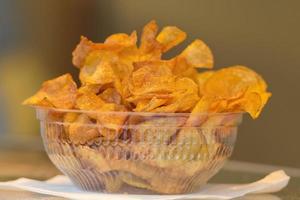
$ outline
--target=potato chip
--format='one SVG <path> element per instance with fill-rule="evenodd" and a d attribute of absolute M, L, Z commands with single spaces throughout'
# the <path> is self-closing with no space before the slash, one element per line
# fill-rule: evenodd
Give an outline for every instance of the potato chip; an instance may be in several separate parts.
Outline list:
<path fill-rule="evenodd" d="M 130 131 L 132 137 L 132 141 L 135 142 L 143 142 L 147 144 L 158 145 L 167 144 L 170 140 L 171 136 L 173 136 L 185 122 L 187 118 L 183 117 L 173 117 L 169 116 L 171 117 L 159 117 L 150 119 L 142 122 L 138 124 L 137 128 L 132 128 Z"/>
<path fill-rule="evenodd" d="M 181 59 L 180 57 L 176 57 L 168 61 L 170 63 L 171 69 L 173 74 L 179 77 L 187 77 L 195 81 L 197 81 L 197 76 L 198 72 L 197 72 L 196 68 L 195 68 L 187 63 L 184 59 Z"/>
<path fill-rule="evenodd" d="M 120 95 L 117 91 L 116 89 L 112 88 L 107 88 L 107 89 L 102 92 L 102 93 L 98 95 L 101 99 L 108 103 L 110 103 L 121 104 L 121 100 L 122 100 Z"/>
<path fill-rule="evenodd" d="M 146 99 L 138 101 L 138 102 L 135 109 L 133 110 L 136 112 L 150 112 L 156 108 L 161 106 L 165 104 L 170 99 L 161 99 L 154 96 L 153 98 L 149 100 L 150 99 Z"/>
<path fill-rule="evenodd" d="M 115 53 L 120 51 L 127 47 L 127 45 L 131 44 L 135 42 L 136 42 L 136 34 L 134 31 L 130 36 L 126 37 L 122 34 L 116 34 L 112 36 L 107 39 L 106 43 L 94 43 L 90 41 L 85 37 L 81 36 L 81 38 L 80 42 L 72 53 L 73 57 L 72 61 L 73 63 L 77 68 L 81 68 L 85 65 L 86 59 L 90 53 L 100 51 L 111 52 L 115 52 Z"/>
<path fill-rule="evenodd" d="M 199 96 L 203 96 L 203 91 L 204 83 L 216 72 L 212 71 L 205 71 L 207 72 L 198 73 L 197 76 L 197 82 L 199 90 Z"/>
<path fill-rule="evenodd" d="M 89 93 L 98 94 L 100 90 L 103 86 L 104 85 L 98 84 L 92 84 L 88 85 L 84 85 L 79 88 L 78 89 L 78 93 L 80 94 Z"/>
<path fill-rule="evenodd" d="M 63 119 L 65 132 L 68 136 L 69 132 L 69 130 L 68 130 L 71 123 L 74 123 L 72 122 L 76 121 L 77 118 L 79 114 L 74 112 L 69 112 L 71 113 L 67 113 L 65 114 Z"/>
<path fill-rule="evenodd" d="M 119 137 L 120 133 L 119 134 L 118 130 L 112 129 L 110 129 L 100 124 L 98 124 L 98 132 L 99 132 L 101 136 L 103 136 L 106 141 L 111 141 L 115 140 Z"/>
<path fill-rule="evenodd" d="M 79 68 L 81 68 L 84 64 L 85 59 L 88 54 L 93 50 L 93 43 L 90 41 L 85 37 L 81 36 L 80 42 L 72 53 L 73 58 L 72 61 L 73 65 Z"/>
<path fill-rule="evenodd" d="M 194 81 L 188 78 L 181 78 L 176 80 L 175 85 L 175 89 L 173 93 L 171 94 L 172 98 L 169 102 L 170 102 L 169 105 L 159 107 L 153 110 L 153 112 L 185 112 L 191 110 L 196 104 L 199 100 L 198 91 L 198 87 Z"/>
<path fill-rule="evenodd" d="M 186 37 L 186 33 L 178 28 L 174 26 L 166 26 L 168 27 L 164 27 L 157 37 L 156 39 L 162 46 L 162 51 L 165 52 L 184 41 Z"/>
<path fill-rule="evenodd" d="M 143 62 L 144 66 L 133 72 L 129 83 L 129 88 L 130 92 L 134 95 L 142 95 L 150 93 L 166 93 L 171 92 L 174 88 L 175 78 L 172 73 L 169 67 L 167 62 L 159 61 L 151 61 L 147 62 Z"/>
<path fill-rule="evenodd" d="M 181 79 L 177 79 L 175 85 L 176 90 L 175 91 L 173 94 L 175 102 L 179 105 L 178 106 L 177 112 L 185 112 L 191 110 L 199 100 L 198 91 L 198 87 L 196 83 L 192 80 L 188 78 L 179 78 Z"/>
<path fill-rule="evenodd" d="M 77 117 L 77 118 L 69 127 L 69 138 L 73 143 L 78 144 L 83 144 L 95 138 L 100 136 L 100 135 L 96 128 L 87 115 L 83 114 L 82 114 Z"/>
<path fill-rule="evenodd" d="M 264 86 L 263 82 L 261 82 L 256 74 L 251 70 L 243 66 L 233 66 L 216 71 L 204 84 L 203 91 L 204 95 L 215 96 L 221 99 L 233 99 L 238 98 L 245 94 L 247 90 L 252 90 L 254 91 L 263 90 Z"/>
<path fill-rule="evenodd" d="M 126 113 L 127 109 L 123 105 L 119 105 L 110 103 L 107 103 L 103 105 L 99 111 L 99 113 L 97 116 L 97 122 L 99 126 L 99 128 L 104 127 L 108 129 L 101 130 L 107 135 L 110 137 L 106 139 L 115 139 L 119 136 L 120 132 L 121 129 L 127 118 L 127 114 Z M 120 112 L 125 112 L 123 113 Z M 109 130 L 114 130 L 112 131 Z"/>
<path fill-rule="evenodd" d="M 113 63 L 109 62 L 111 61 L 102 60 L 101 62 L 96 65 L 87 65 L 81 68 L 79 77 L 81 82 L 86 85 L 104 84 L 112 83 L 115 79 L 116 77 L 112 67 Z"/>
<path fill-rule="evenodd" d="M 178 56 L 180 59 L 184 59 L 188 64 L 189 65 L 195 68 L 212 68 L 213 66 L 213 56 L 211 51 L 207 45 L 202 41 L 198 39 L 192 43 Z"/>
<path fill-rule="evenodd" d="M 137 39 L 137 35 L 136 31 L 134 31 L 129 35 L 124 33 L 120 33 L 114 34 L 106 38 L 104 44 L 119 45 L 125 47 L 130 47 L 136 45 Z"/>
<path fill-rule="evenodd" d="M 140 59 L 140 61 L 147 60 L 155 60 L 160 59 L 162 50 L 162 47 L 160 43 L 156 40 L 156 36 L 158 31 L 158 27 L 155 21 L 153 20 L 144 26 L 141 38 L 141 43 L 139 49 L 141 54 Z"/>
<path fill-rule="evenodd" d="M 243 111 L 248 112 L 251 116 L 254 119 L 258 117 L 262 110 L 268 99 L 271 95 L 270 93 L 263 93 L 251 92 L 247 92 L 242 98 L 235 100 L 232 101 L 228 106 L 228 110 L 231 111 L 235 112 L 238 111 Z"/>
<path fill-rule="evenodd" d="M 77 93 L 77 87 L 70 74 L 65 74 L 54 79 L 44 82 L 41 89 L 33 96 L 27 99 L 23 102 L 24 105 L 45 106 L 53 107 L 58 108 L 62 108 L 69 109 L 74 107 L 76 99 Z"/>
<path fill-rule="evenodd" d="M 84 93 L 79 95 L 76 101 L 76 108 L 80 109 L 81 110 L 91 110 L 96 111 L 102 108 L 102 107 L 105 103 L 100 97 L 95 94 L 91 93 Z"/>

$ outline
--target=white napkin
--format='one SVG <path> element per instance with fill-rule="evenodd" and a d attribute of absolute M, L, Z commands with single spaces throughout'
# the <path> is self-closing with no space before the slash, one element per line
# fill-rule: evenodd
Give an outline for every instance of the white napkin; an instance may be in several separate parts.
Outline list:
<path fill-rule="evenodd" d="M 121 199 L 126 200 L 164 200 L 187 199 L 230 199 L 242 196 L 247 194 L 270 193 L 279 191 L 287 185 L 290 178 L 282 169 L 271 173 L 259 181 L 247 184 L 208 184 L 204 186 L 198 191 L 190 194 L 172 195 L 143 194 L 139 194 L 136 192 L 131 192 L 128 194 L 113 194 L 89 192 L 85 192 L 75 187 L 72 183 L 66 176 L 60 175 L 46 181 L 39 181 L 25 178 L 21 178 L 13 181 L 4 182 L 0 183 L 0 188 L 10 189 L 20 189 L 43 194 L 51 195 L 68 198 L 76 200 L 97 200 L 101 199 L 110 200 L 117 200 Z"/>

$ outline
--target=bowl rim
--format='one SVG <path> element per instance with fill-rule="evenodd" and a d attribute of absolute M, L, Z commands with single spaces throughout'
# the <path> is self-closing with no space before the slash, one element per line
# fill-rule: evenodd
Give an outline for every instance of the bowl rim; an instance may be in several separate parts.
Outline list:
<path fill-rule="evenodd" d="M 246 112 L 215 112 L 217 113 L 211 112 L 206 112 L 190 113 L 186 113 L 180 112 L 176 113 L 172 112 L 160 112 L 162 113 L 154 112 L 140 112 L 128 111 L 124 112 L 120 111 L 106 111 L 106 112 L 91 110 L 69 109 L 51 107 L 37 106 L 30 106 L 36 109 L 37 111 L 41 110 L 46 111 L 51 111 L 65 113 L 79 113 L 98 114 L 117 115 L 128 115 L 147 116 L 158 116 L 181 117 L 198 116 L 205 115 L 203 116 L 212 115 L 217 116 L 236 115 L 242 115 Z"/>

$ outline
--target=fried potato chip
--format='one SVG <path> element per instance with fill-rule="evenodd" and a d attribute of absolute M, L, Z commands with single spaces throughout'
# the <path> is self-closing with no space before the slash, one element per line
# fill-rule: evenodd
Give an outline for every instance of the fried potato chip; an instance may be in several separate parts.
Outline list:
<path fill-rule="evenodd" d="M 72 53 L 73 58 L 72 61 L 73 65 L 79 68 L 83 67 L 85 63 L 86 59 L 91 52 L 98 51 L 114 52 L 118 52 L 122 50 L 130 45 L 136 42 L 136 34 L 134 31 L 129 37 L 125 36 L 125 34 L 119 34 L 111 35 L 113 36 L 107 38 L 106 43 L 94 43 L 86 38 L 86 37 L 81 36 L 80 42 Z"/>
<path fill-rule="evenodd" d="M 195 81 L 197 81 L 197 76 L 198 72 L 197 72 L 196 68 L 195 68 L 187 63 L 188 62 L 184 61 L 186 60 L 179 57 L 175 57 L 167 61 L 168 62 L 173 74 L 179 77 L 187 77 Z"/>
<path fill-rule="evenodd" d="M 159 61 L 150 61 L 148 62 L 144 62 L 143 64 L 144 66 L 133 72 L 129 83 L 129 88 L 130 92 L 134 95 L 142 95 L 150 93 L 166 93 L 170 92 L 174 89 L 175 77 L 172 73 L 169 67 L 167 62 Z"/>
<path fill-rule="evenodd" d="M 202 41 L 198 39 L 191 43 L 179 56 L 178 55 L 179 59 L 184 59 L 188 64 L 189 65 L 195 68 L 212 68 L 213 66 L 213 56 L 211 51 L 207 45 Z"/>
<path fill-rule="evenodd" d="M 172 98 L 169 102 L 171 102 L 169 104 L 165 106 L 159 107 L 153 110 L 153 112 L 185 112 L 191 110 L 196 104 L 199 100 L 198 91 L 198 87 L 194 81 L 188 78 L 180 78 L 176 80 L 175 85 L 175 89 L 173 93 L 171 94 Z"/>
<path fill-rule="evenodd" d="M 235 112 L 240 111 L 244 111 L 250 114 L 253 119 L 257 118 L 261 112 L 264 106 L 268 100 L 271 95 L 271 93 L 263 93 L 251 92 L 247 92 L 242 98 L 235 100 L 232 101 L 228 106 L 228 110 L 231 111 Z"/>
<path fill-rule="evenodd" d="M 103 105 L 99 111 L 101 111 L 97 116 L 97 123 L 100 129 L 101 129 L 101 133 L 105 136 L 105 135 L 110 137 L 106 139 L 115 139 L 119 136 L 120 132 L 121 129 L 127 118 L 127 114 L 126 113 L 127 109 L 123 105 L 119 105 L 111 103 L 107 103 Z M 102 127 L 104 127 L 107 129 L 102 129 Z M 125 113 L 120 113 L 123 112 Z"/>
<path fill-rule="evenodd" d="M 197 82 L 199 90 L 199 96 L 203 96 L 203 91 L 204 83 L 216 72 L 212 71 L 205 71 L 207 72 L 198 73 L 197 76 Z"/>
<path fill-rule="evenodd" d="M 120 33 L 114 34 L 106 38 L 105 42 L 103 43 L 105 44 L 118 45 L 126 47 L 130 47 L 136 45 L 137 39 L 137 35 L 136 31 L 134 31 L 129 35 L 124 33 Z"/>
<path fill-rule="evenodd" d="M 108 103 L 110 103 L 121 104 L 121 100 L 122 100 L 120 95 L 115 88 L 107 88 L 107 89 L 102 92 L 102 93 L 98 95 L 101 99 Z"/>
<path fill-rule="evenodd" d="M 179 44 L 186 39 L 186 33 L 178 28 L 174 26 L 167 26 L 166 28 L 165 26 L 156 38 L 156 39 L 162 46 L 162 51 L 165 52 L 177 45 Z"/>
<path fill-rule="evenodd" d="M 160 59 L 162 50 L 161 44 L 156 40 L 156 36 L 158 31 L 158 27 L 155 21 L 153 20 L 144 26 L 141 38 L 141 43 L 139 49 L 141 54 L 140 59 L 140 61 L 147 60 L 155 60 Z"/>
<path fill-rule="evenodd" d="M 69 132 L 69 130 L 68 130 L 71 123 L 74 123 L 72 122 L 76 121 L 77 118 L 79 114 L 74 112 L 69 112 L 71 113 L 66 113 L 63 118 L 64 128 L 65 132 L 68 136 Z"/>
<path fill-rule="evenodd" d="M 171 117 L 160 117 L 149 119 L 140 123 L 136 126 L 130 130 L 131 135 L 133 143 L 134 142 L 144 142 L 146 146 L 147 145 L 158 145 L 167 144 L 171 137 L 172 136 L 178 131 L 179 131 L 180 127 L 185 123 L 186 119 L 185 117 L 173 117 L 169 116 Z"/>
<path fill-rule="evenodd" d="M 69 138 L 73 143 L 78 144 L 83 144 L 90 140 L 100 136 L 100 135 L 95 126 L 94 127 L 95 124 L 91 121 L 87 115 L 83 114 L 82 114 L 77 117 L 77 118 L 69 127 Z"/>
<path fill-rule="evenodd" d="M 96 111 L 102 108 L 103 105 L 105 105 L 105 103 L 100 97 L 93 93 L 83 93 L 85 94 L 80 94 L 77 98 L 76 102 L 76 106 L 75 107 L 81 110 L 91 110 Z"/>
<path fill-rule="evenodd" d="M 216 71 L 204 84 L 203 91 L 204 95 L 215 96 L 221 99 L 233 99 L 238 98 L 245 94 L 247 90 L 258 91 L 262 91 L 265 87 L 264 82 L 262 82 L 256 74 L 256 73 L 246 67 L 242 66 L 234 66 L 226 68 Z"/>
<path fill-rule="evenodd" d="M 104 84 L 112 83 L 115 79 L 116 77 L 112 67 L 113 63 L 106 61 L 102 60 L 104 61 L 99 61 L 101 62 L 96 65 L 87 65 L 81 68 L 79 77 L 81 82 L 86 85 Z"/>
<path fill-rule="evenodd" d="M 165 104 L 168 100 L 168 99 L 164 98 L 166 99 L 162 99 L 155 97 L 153 97 L 153 98 L 149 100 L 150 99 L 146 99 L 139 101 L 138 102 L 135 109 L 133 110 L 136 112 L 150 112 L 156 108 Z"/>
<path fill-rule="evenodd" d="M 79 68 L 81 68 L 84 64 L 84 62 L 87 56 L 93 49 L 93 43 L 86 38 L 86 37 L 81 36 L 80 42 L 72 53 L 73 58 L 72 61 L 73 65 Z"/>
<path fill-rule="evenodd" d="M 151 189 L 151 185 L 149 185 L 148 181 L 145 180 L 139 177 L 127 172 L 121 172 L 120 174 L 122 181 L 129 185 L 140 188 Z"/>
<path fill-rule="evenodd" d="M 175 85 L 176 90 L 175 91 L 173 94 L 175 102 L 178 104 L 178 109 L 175 111 L 180 112 L 185 112 L 191 110 L 196 104 L 199 100 L 198 91 L 198 87 L 196 83 L 192 80 L 188 78 L 179 78 L 181 79 L 177 79 Z"/>
<path fill-rule="evenodd" d="M 24 105 L 45 106 L 68 109 L 73 108 L 75 104 L 77 93 L 77 87 L 70 74 L 65 74 L 54 79 L 50 80 L 47 81 L 42 84 L 42 88 L 34 95 L 23 102 Z"/>
<path fill-rule="evenodd" d="M 120 135 L 118 131 L 114 129 L 110 129 L 105 127 L 100 124 L 99 126 L 98 124 L 98 131 L 101 135 L 102 136 L 103 136 L 106 141 L 112 141 L 116 140 L 119 136 Z"/>
<path fill-rule="evenodd" d="M 90 93 L 96 94 L 99 93 L 99 92 L 102 87 L 102 85 L 100 84 L 92 84 L 90 85 L 84 85 L 79 88 L 78 87 L 78 92 L 79 94 Z"/>

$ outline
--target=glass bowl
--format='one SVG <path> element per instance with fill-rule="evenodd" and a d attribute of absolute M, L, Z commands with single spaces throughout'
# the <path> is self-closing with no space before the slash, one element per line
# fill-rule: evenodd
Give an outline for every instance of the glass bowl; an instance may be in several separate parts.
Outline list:
<path fill-rule="evenodd" d="M 144 191 L 148 190 L 163 194 L 175 194 L 191 192 L 198 189 L 217 173 L 232 153 L 237 133 L 237 128 L 242 120 L 242 113 L 202 113 L 198 114 L 184 113 L 150 113 L 128 112 L 100 112 L 76 110 L 68 110 L 36 107 L 37 117 L 40 121 L 41 132 L 45 148 L 51 160 L 60 171 L 71 179 L 74 184 L 86 191 L 96 191 L 116 193 L 128 187 L 134 187 Z"/>

